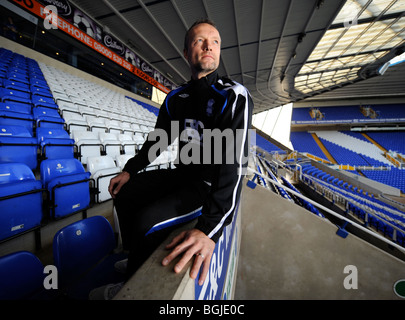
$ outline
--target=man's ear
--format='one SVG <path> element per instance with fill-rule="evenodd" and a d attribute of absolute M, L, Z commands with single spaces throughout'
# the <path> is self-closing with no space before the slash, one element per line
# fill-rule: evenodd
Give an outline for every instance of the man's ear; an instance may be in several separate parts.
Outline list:
<path fill-rule="evenodd" d="M 183 54 L 186 60 L 188 61 L 188 50 L 187 49 L 183 49 Z"/>

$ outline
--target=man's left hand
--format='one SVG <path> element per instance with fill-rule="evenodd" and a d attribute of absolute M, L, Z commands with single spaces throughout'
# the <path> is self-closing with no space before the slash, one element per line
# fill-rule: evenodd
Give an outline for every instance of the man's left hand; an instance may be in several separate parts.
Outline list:
<path fill-rule="evenodd" d="M 166 246 L 166 249 L 173 249 L 171 253 L 162 260 L 163 267 L 167 265 L 180 254 L 184 253 L 182 257 L 173 269 L 177 273 L 179 273 L 193 256 L 196 256 L 190 272 L 190 277 L 195 280 L 200 269 L 201 265 L 203 265 L 202 271 L 199 278 L 199 285 L 203 284 L 208 273 L 211 259 L 216 243 L 201 231 L 197 229 L 192 229 L 190 230 L 184 231 L 174 238 L 171 243 Z"/>

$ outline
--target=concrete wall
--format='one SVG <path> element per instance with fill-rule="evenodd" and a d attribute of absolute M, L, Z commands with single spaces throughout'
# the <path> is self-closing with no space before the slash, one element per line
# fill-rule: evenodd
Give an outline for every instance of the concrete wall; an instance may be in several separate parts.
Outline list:
<path fill-rule="evenodd" d="M 336 235 L 337 227 L 331 223 L 299 207 L 259 186 L 254 189 L 245 188 L 242 200 L 242 238 L 235 299 L 340 299 L 344 300 L 355 299 L 400 299 L 393 291 L 394 282 L 405 278 L 405 263 L 362 240 L 350 234 L 344 239 Z M 354 269 L 344 273 L 346 266 L 355 266 L 357 271 L 358 289 L 345 289 L 344 281 L 355 275 Z"/>

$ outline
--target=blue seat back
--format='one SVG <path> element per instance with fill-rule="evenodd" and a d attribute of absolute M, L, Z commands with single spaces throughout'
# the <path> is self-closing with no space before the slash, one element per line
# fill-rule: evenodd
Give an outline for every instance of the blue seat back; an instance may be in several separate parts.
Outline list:
<path fill-rule="evenodd" d="M 111 226 L 107 219 L 102 216 L 95 216 L 78 221 L 67 226 L 58 231 L 54 237 L 53 242 L 53 248 L 54 264 L 58 270 L 59 278 L 62 282 L 66 282 L 88 270 L 105 257 L 115 248 L 115 240 L 113 231 Z"/>
<path fill-rule="evenodd" d="M 31 79 L 31 87 L 37 87 L 41 88 L 48 89 L 49 87 L 46 81 L 47 80 L 41 79 Z"/>
<path fill-rule="evenodd" d="M 29 93 L 31 92 L 29 85 L 25 83 L 14 81 L 10 79 L 6 79 L 3 83 L 3 85 L 6 89 L 17 90 Z"/>
<path fill-rule="evenodd" d="M 85 209 L 90 205 L 90 194 L 89 183 L 90 173 L 85 171 L 82 164 L 77 159 L 71 158 L 69 159 L 52 159 L 41 161 L 41 179 L 43 187 L 49 190 L 50 196 L 50 200 L 54 203 L 52 214 L 53 218 L 58 218 L 66 216 Z"/>
<path fill-rule="evenodd" d="M 6 99 L 13 101 L 14 100 L 19 101 L 17 100 L 27 101 L 31 100 L 31 96 L 30 93 L 25 92 L 13 89 L 7 89 L 5 88 L 3 92 Z M 4 98 L 3 100 L 5 100 Z"/>
<path fill-rule="evenodd" d="M 39 119 L 41 117 L 50 117 L 61 118 L 60 115 L 56 109 L 47 108 L 43 107 L 37 107 L 33 108 L 33 114 L 35 119 Z"/>
<path fill-rule="evenodd" d="M 47 187 L 49 182 L 56 178 L 72 175 L 83 173 L 85 172 L 83 165 L 76 159 L 72 159 L 53 159 L 45 160 L 41 162 L 40 170 L 41 180 L 44 187 Z"/>
<path fill-rule="evenodd" d="M 23 126 L 27 128 L 31 135 L 33 134 L 34 123 L 34 119 L 32 115 L 30 114 L 16 112 L 0 110 L 0 125 L 22 126 Z"/>
<path fill-rule="evenodd" d="M 49 98 L 53 98 L 53 96 L 49 89 L 42 87 L 35 86 L 31 86 L 31 91 L 33 95 L 37 95 L 42 96 Z"/>
<path fill-rule="evenodd" d="M 70 139 L 69 135 L 65 130 L 45 127 L 46 128 L 40 127 L 42 128 L 37 128 L 37 133 L 38 143 L 41 148 L 41 152 L 42 156 L 46 159 L 55 159 L 74 158 L 74 140 Z"/>
<path fill-rule="evenodd" d="M 62 117 L 50 116 L 45 116 L 41 115 L 36 118 L 36 120 L 37 128 L 41 127 L 46 128 L 60 129 L 64 129 L 65 127 L 65 121 Z M 46 108 L 49 110 L 57 110 L 48 108 Z"/>
<path fill-rule="evenodd" d="M 42 96 L 34 95 L 32 97 L 32 102 L 35 107 L 45 107 L 49 108 L 58 109 L 58 106 L 52 98 Z"/>
<path fill-rule="evenodd" d="M 43 142 L 47 139 L 70 139 L 70 137 L 68 133 L 64 130 L 63 129 L 45 128 L 40 127 L 36 130 L 38 141 L 39 143 Z"/>
<path fill-rule="evenodd" d="M 36 131 L 37 135 L 38 143 L 41 147 L 41 152 L 43 156 L 47 159 L 53 159 L 74 158 L 74 140 L 70 138 L 69 134 L 63 129 L 43 127 L 38 127 Z"/>
<path fill-rule="evenodd" d="M 0 185 L 2 185 L 14 182 L 23 181 L 31 181 L 29 180 L 35 181 L 35 177 L 33 171 L 27 166 L 21 163 L 0 163 Z"/>
<path fill-rule="evenodd" d="M 0 166 L 0 240 L 6 239 L 39 226 L 43 218 L 42 203 L 42 187 L 41 182 L 36 180 L 32 170 L 26 165 L 19 163 L 2 163 Z M 29 204 L 29 210 L 27 210 L 27 204 Z"/>
<path fill-rule="evenodd" d="M 27 128 L 23 126 L 17 126 L 0 124 L 0 136 L 9 137 L 25 137 L 29 138 L 32 137 L 32 136 Z"/>
<path fill-rule="evenodd" d="M 16 162 L 23 163 L 29 166 L 30 169 L 34 170 L 37 166 L 37 151 L 38 147 L 37 140 L 30 135 L 29 131 L 25 127 L 19 126 L 9 126 L 0 124 L 0 163 L 12 163 Z"/>
<path fill-rule="evenodd" d="M 43 289 L 44 272 L 44 267 L 40 260 L 33 254 L 27 251 L 20 251 L 0 257 L 0 300 L 13 300 L 28 299 Z"/>
<path fill-rule="evenodd" d="M 30 115 L 31 113 L 31 104 L 24 103 L 20 102 L 3 102 L 1 103 L 0 104 L 0 111 L 7 111 L 11 112 L 22 113 Z"/>

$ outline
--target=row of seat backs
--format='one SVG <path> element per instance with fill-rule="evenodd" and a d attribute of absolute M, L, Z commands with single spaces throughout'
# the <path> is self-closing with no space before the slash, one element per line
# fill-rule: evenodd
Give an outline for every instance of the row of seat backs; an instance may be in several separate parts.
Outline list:
<path fill-rule="evenodd" d="M 34 136 L 37 128 L 42 127 L 64 129 L 65 124 L 65 120 L 61 117 L 56 109 L 52 109 L 45 107 L 32 107 L 28 104 L 24 103 L 20 103 L 0 102 L 0 125 L 13 125 L 26 127 L 32 136 Z"/>
<path fill-rule="evenodd" d="M 11 163 L 18 162 L 25 163 L 31 170 L 35 170 L 38 165 L 38 150 L 40 151 L 40 155 L 44 158 L 56 159 L 57 158 L 74 158 L 74 141 L 63 129 L 41 128 L 37 128 L 37 137 L 33 137 L 25 127 L 19 126 L 9 126 L 0 124 L 0 142 L 1 146 L 0 159 L 0 163 Z"/>
<path fill-rule="evenodd" d="M 106 261 L 106 257 L 111 256 L 116 244 L 113 230 L 107 219 L 102 216 L 94 216 L 70 224 L 56 232 L 53 241 L 53 262 L 57 272 L 59 293 L 64 292 L 72 284 L 77 285 L 77 279 L 83 280 L 83 276 L 93 270 L 95 265 L 100 266 L 101 261 Z M 35 254 L 27 251 L 19 251 L 0 257 L 0 281 L 1 285 L 0 300 L 43 299 L 53 299 L 58 296 L 51 290 L 44 290 L 44 281 L 46 276 L 43 264 Z M 68 298 L 85 298 L 91 288 L 100 285 L 100 283 L 90 283 L 84 292 L 75 292 L 78 296 Z M 91 277 L 91 281 L 111 281 L 107 275 L 112 268 L 103 271 L 108 273 Z M 97 268 L 97 273 L 101 270 Z"/>
<path fill-rule="evenodd" d="M 2 59 L 0 63 L 0 85 L 6 89 L 14 89 L 31 94 L 35 94 L 40 91 L 45 96 L 52 96 L 49 87 L 43 74 L 38 64 L 35 60 L 27 58 L 21 55 L 13 54 L 2 54 Z"/>
<path fill-rule="evenodd" d="M 120 155 L 123 147 L 126 154 L 135 155 L 136 151 L 145 140 L 141 139 L 137 142 L 132 140 L 130 136 L 122 135 L 118 138 L 115 134 L 101 133 L 97 134 L 93 132 L 82 132 L 78 131 L 74 136 L 76 140 L 70 138 L 69 134 L 63 129 L 42 128 L 37 128 L 37 138 L 32 137 L 26 128 L 19 126 L 10 126 L 0 125 L 0 142 L 2 145 L 2 151 L 0 154 L 0 162 L 4 163 L 21 162 L 26 163 L 32 170 L 36 169 L 38 164 L 37 153 L 38 148 L 42 159 L 48 159 L 73 158 L 75 155 L 75 144 L 80 147 L 85 146 L 91 148 L 83 156 L 82 163 L 87 164 L 87 157 L 92 156 L 101 156 L 101 149 L 105 149 L 105 152 L 115 156 Z M 79 151 L 84 152 L 81 148 Z"/>
<path fill-rule="evenodd" d="M 1 87 L 0 90 L 0 98 L 2 102 L 12 101 L 30 104 L 37 107 L 42 106 L 50 108 L 57 109 L 58 107 L 52 97 L 53 96 L 44 96 L 41 92 L 35 91 L 34 93 Z"/>
<path fill-rule="evenodd" d="M 56 219 L 84 210 L 90 206 L 90 173 L 85 171 L 83 165 L 75 158 L 66 159 L 44 160 L 41 164 L 40 170 L 41 180 L 36 180 L 34 174 L 30 168 L 24 164 L 20 163 L 0 163 L 0 240 L 7 239 L 40 226 L 44 218 L 45 209 L 44 205 L 43 192 L 47 193 L 47 200 L 50 205 L 50 213 L 51 217 Z M 29 210 L 27 210 L 27 204 L 29 204 Z"/>

